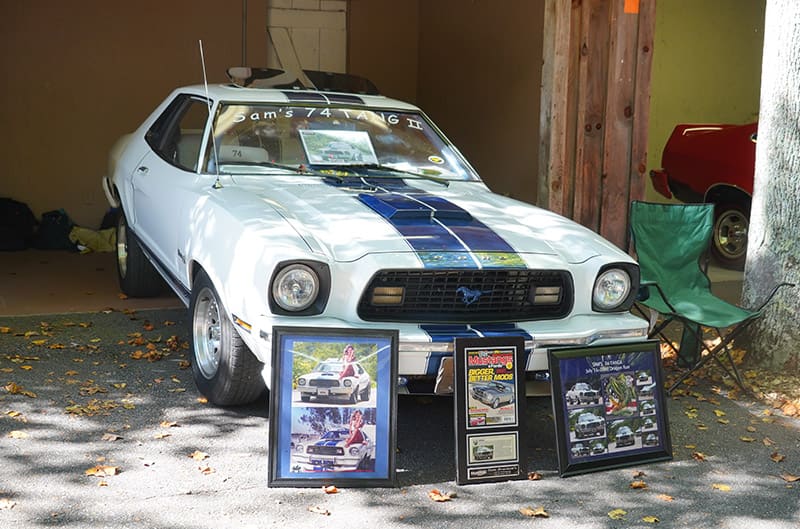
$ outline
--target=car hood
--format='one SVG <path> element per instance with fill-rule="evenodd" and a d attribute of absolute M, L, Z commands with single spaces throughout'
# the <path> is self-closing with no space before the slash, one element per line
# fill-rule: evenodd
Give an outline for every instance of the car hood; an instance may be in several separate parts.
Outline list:
<path fill-rule="evenodd" d="M 337 262 L 351 262 L 373 253 L 415 252 L 419 255 L 457 253 L 464 254 L 511 255 L 511 260 L 533 255 L 557 256 L 566 263 L 580 263 L 598 255 L 617 255 L 618 260 L 629 261 L 629 256 L 597 234 L 556 214 L 491 192 L 481 182 L 451 182 L 448 186 L 423 180 L 377 179 L 363 180 L 350 178 L 344 181 L 314 177 L 282 176 L 235 176 L 236 186 L 240 192 L 231 194 L 229 211 L 242 210 L 252 214 L 255 201 L 280 213 L 312 249 L 327 253 Z M 263 186 L 265 178 L 269 178 L 270 187 Z M 253 222 L 252 217 L 242 221 Z"/>

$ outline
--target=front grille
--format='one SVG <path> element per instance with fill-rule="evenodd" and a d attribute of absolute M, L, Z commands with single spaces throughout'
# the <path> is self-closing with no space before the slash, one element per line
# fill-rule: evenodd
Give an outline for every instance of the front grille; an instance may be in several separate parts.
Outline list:
<path fill-rule="evenodd" d="M 335 387 L 339 387 L 339 381 L 331 379 L 318 379 L 309 381 L 309 386 L 314 387 L 328 388 Z"/>
<path fill-rule="evenodd" d="M 358 314 L 365 321 L 476 323 L 524 321 L 564 318 L 571 311 L 573 304 L 573 287 L 571 275 L 567 271 L 503 269 L 473 270 L 456 269 L 452 270 L 386 270 L 378 272 L 372 279 L 359 302 Z M 380 293 L 396 287 L 402 287 L 402 299 L 393 304 L 373 302 L 373 293 L 377 287 Z M 545 302 L 534 303 L 534 293 L 539 289 L 557 288 L 558 295 L 556 299 Z"/>
<path fill-rule="evenodd" d="M 307 453 L 311 454 L 326 455 L 343 455 L 343 448 L 335 446 L 321 445 L 312 445 L 307 447 Z"/>

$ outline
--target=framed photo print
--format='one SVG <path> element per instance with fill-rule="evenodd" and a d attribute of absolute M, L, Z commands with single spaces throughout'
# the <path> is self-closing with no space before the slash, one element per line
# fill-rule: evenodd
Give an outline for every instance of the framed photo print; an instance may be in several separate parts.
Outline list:
<path fill-rule="evenodd" d="M 559 348 L 548 351 L 560 473 L 562 477 L 593 471 L 672 459 L 672 451 L 663 388 L 659 342 L 652 340 L 638 343 L 619 345 Z"/>
<path fill-rule="evenodd" d="M 524 362 L 524 339 L 520 337 L 487 337 L 483 338 L 456 338 L 455 343 L 454 366 L 454 382 L 457 483 L 462 484 L 519 479 L 523 476 L 525 456 L 522 449 L 522 434 L 525 405 Z"/>
<path fill-rule="evenodd" d="M 317 487 L 327 483 L 342 486 L 396 486 L 395 448 L 396 444 L 397 354 L 398 335 L 396 331 L 275 327 L 273 336 L 272 383 L 270 396 L 269 469 L 268 486 Z"/>

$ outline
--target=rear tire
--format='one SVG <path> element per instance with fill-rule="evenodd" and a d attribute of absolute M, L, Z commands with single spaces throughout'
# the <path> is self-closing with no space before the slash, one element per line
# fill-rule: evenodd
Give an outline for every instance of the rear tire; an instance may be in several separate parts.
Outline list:
<path fill-rule="evenodd" d="M 265 390 L 265 385 L 261 372 L 264 365 L 257 360 L 238 334 L 217 292 L 207 275 L 201 270 L 192 288 L 192 297 L 190 306 L 191 330 L 192 372 L 199 391 L 212 403 L 222 406 L 243 405 L 251 402 L 260 397 Z"/>
<path fill-rule="evenodd" d="M 117 223 L 116 236 L 117 267 L 119 286 L 124 294 L 131 297 L 152 297 L 161 293 L 164 285 L 162 278 L 145 255 L 136 236 L 128 227 L 124 212 L 120 212 Z"/>
<path fill-rule="evenodd" d="M 712 238 L 712 253 L 718 263 L 727 269 L 743 270 L 746 261 L 749 222 L 750 204 L 722 203 L 715 206 L 715 217 Z"/>

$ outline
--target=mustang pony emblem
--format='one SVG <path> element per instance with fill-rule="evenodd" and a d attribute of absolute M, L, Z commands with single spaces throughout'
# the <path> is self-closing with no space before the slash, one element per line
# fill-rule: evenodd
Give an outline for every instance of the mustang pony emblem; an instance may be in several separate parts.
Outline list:
<path fill-rule="evenodd" d="M 457 288 L 456 293 L 462 295 L 464 304 L 468 306 L 475 302 L 477 302 L 483 294 L 488 294 L 492 292 L 491 290 L 489 291 L 473 290 L 467 287 L 462 286 Z"/>

